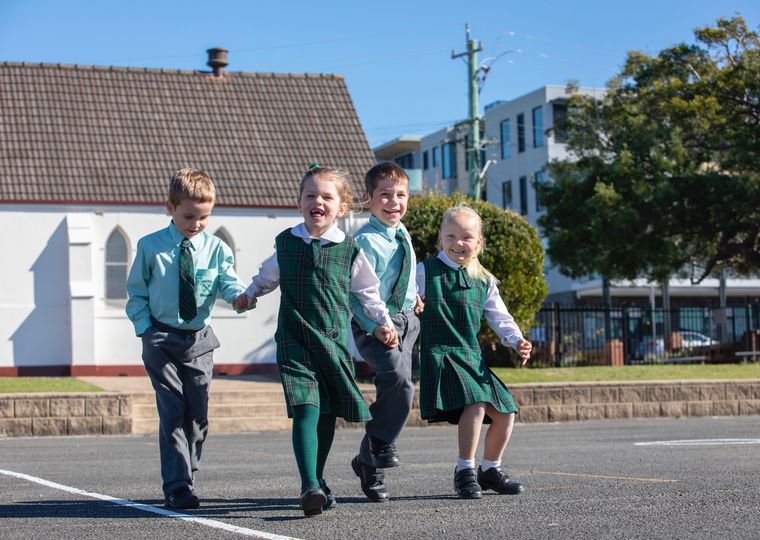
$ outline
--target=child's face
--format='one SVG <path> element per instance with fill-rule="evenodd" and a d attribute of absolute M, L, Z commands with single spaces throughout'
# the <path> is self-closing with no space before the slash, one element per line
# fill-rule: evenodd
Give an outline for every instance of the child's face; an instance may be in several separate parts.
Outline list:
<path fill-rule="evenodd" d="M 332 226 L 337 218 L 342 216 L 348 211 L 348 203 L 342 200 L 336 183 L 328 178 L 317 178 L 311 177 L 306 180 L 299 200 L 298 207 L 303 216 L 305 225 L 310 234 L 315 237 L 320 236 Z"/>
<path fill-rule="evenodd" d="M 370 198 L 369 206 L 371 213 L 384 224 L 390 226 L 396 226 L 401 220 L 406 213 L 408 201 L 408 182 L 403 181 L 399 182 L 389 179 L 382 179 L 378 183 Z"/>
<path fill-rule="evenodd" d="M 453 261 L 461 265 L 464 265 L 477 255 L 483 240 L 478 220 L 471 216 L 464 214 L 456 214 L 451 217 L 446 225 L 441 231 L 441 243 L 444 253 Z"/>
<path fill-rule="evenodd" d="M 189 239 L 196 235 L 205 229 L 214 204 L 213 202 L 198 202 L 188 199 L 184 199 L 176 206 L 169 202 L 166 203 L 167 210 L 170 215 L 175 226 L 183 236 Z"/>

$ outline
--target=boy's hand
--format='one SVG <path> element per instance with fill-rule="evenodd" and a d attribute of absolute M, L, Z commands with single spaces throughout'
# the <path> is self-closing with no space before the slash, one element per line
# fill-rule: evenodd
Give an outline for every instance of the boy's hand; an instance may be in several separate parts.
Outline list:
<path fill-rule="evenodd" d="M 390 348 L 395 348 L 398 344 L 398 336 L 396 331 L 394 327 L 382 326 L 377 326 L 373 332 L 373 336 L 380 341 L 385 345 Z"/>
<path fill-rule="evenodd" d="M 242 293 L 232 300 L 232 305 L 238 314 L 248 310 L 256 307 L 257 298 L 249 298 L 246 293 Z"/>
<path fill-rule="evenodd" d="M 419 294 L 416 297 L 416 304 L 414 310 L 414 314 L 418 315 L 424 311 L 424 303 Z"/>
<path fill-rule="evenodd" d="M 527 363 L 530 357 L 532 349 L 532 344 L 523 338 L 518 342 L 516 350 L 522 361 L 521 362 L 520 367 L 524 367 Z"/>

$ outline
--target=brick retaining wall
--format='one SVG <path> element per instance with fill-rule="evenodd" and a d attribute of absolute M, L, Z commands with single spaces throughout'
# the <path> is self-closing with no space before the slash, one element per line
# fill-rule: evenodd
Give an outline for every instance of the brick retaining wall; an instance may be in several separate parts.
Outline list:
<path fill-rule="evenodd" d="M 90 393 L 72 394 L 36 393 L 34 394 L 0 394 L 0 437 L 74 435 L 127 434 L 132 433 L 132 399 L 130 395 L 115 393 Z"/>

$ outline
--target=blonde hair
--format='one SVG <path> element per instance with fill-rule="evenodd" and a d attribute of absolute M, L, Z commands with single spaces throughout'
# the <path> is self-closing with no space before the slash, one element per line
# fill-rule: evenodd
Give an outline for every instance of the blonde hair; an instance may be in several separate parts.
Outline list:
<path fill-rule="evenodd" d="M 464 266 L 467 270 L 469 276 L 476 279 L 491 280 L 498 284 L 497 278 L 482 266 L 478 258 L 485 245 L 485 239 L 482 233 L 482 220 L 478 213 L 470 206 L 463 202 L 446 210 L 443 216 L 439 234 L 439 243 L 442 248 L 443 242 L 442 237 L 444 229 L 448 226 L 455 216 L 463 215 L 476 221 L 481 240 L 480 245 L 473 256 Z"/>
<path fill-rule="evenodd" d="M 201 170 L 190 168 L 182 168 L 174 173 L 169 183 L 168 202 L 177 207 L 184 200 L 188 199 L 198 203 L 215 202 L 215 187 L 208 174 Z"/>
<path fill-rule="evenodd" d="M 349 212 L 357 209 L 354 199 L 352 186 L 351 185 L 348 172 L 337 168 L 323 167 L 317 164 L 311 164 L 303 177 L 299 186 L 299 201 L 303 192 L 305 184 L 309 179 L 319 179 L 330 180 L 336 184 L 337 191 L 341 201 L 347 203 Z"/>

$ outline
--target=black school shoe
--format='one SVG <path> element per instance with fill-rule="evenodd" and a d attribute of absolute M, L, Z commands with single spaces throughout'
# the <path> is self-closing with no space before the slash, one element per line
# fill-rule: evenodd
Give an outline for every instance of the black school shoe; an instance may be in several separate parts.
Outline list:
<path fill-rule="evenodd" d="M 398 454 L 394 444 L 385 442 L 373 436 L 369 436 L 369 443 L 371 459 L 374 467 L 383 469 L 395 467 L 400 465 L 400 462 Z"/>
<path fill-rule="evenodd" d="M 493 467 L 484 472 L 479 466 L 477 474 L 477 480 L 483 490 L 491 489 L 500 494 L 516 495 L 525 491 L 524 485 L 514 480 L 510 479 L 508 475 L 499 467 Z"/>
<path fill-rule="evenodd" d="M 299 501 L 300 506 L 306 517 L 310 517 L 321 514 L 323 510 L 323 506 L 327 501 L 327 497 L 324 491 L 318 486 L 312 486 L 301 493 Z"/>
<path fill-rule="evenodd" d="M 377 470 L 374 466 L 365 464 L 360 461 L 358 455 L 352 459 L 351 465 L 354 472 L 359 477 L 362 491 L 372 502 L 383 502 L 387 501 L 389 497 L 386 486 L 383 482 L 384 478 L 384 473 Z"/>
<path fill-rule="evenodd" d="M 322 507 L 323 511 L 329 510 L 335 508 L 337 504 L 336 500 L 330 489 L 327 485 L 324 479 L 320 479 L 320 486 L 326 497 L 326 501 Z"/>
<path fill-rule="evenodd" d="M 183 487 L 176 490 L 165 497 L 165 507 L 172 509 L 195 509 L 199 508 L 200 504 L 199 498 L 197 496 L 189 487 Z"/>
<path fill-rule="evenodd" d="M 467 499 L 482 499 L 482 490 L 477 480 L 476 472 L 474 468 L 466 468 L 457 472 L 455 468 L 454 485 L 455 489 L 459 497 Z"/>

